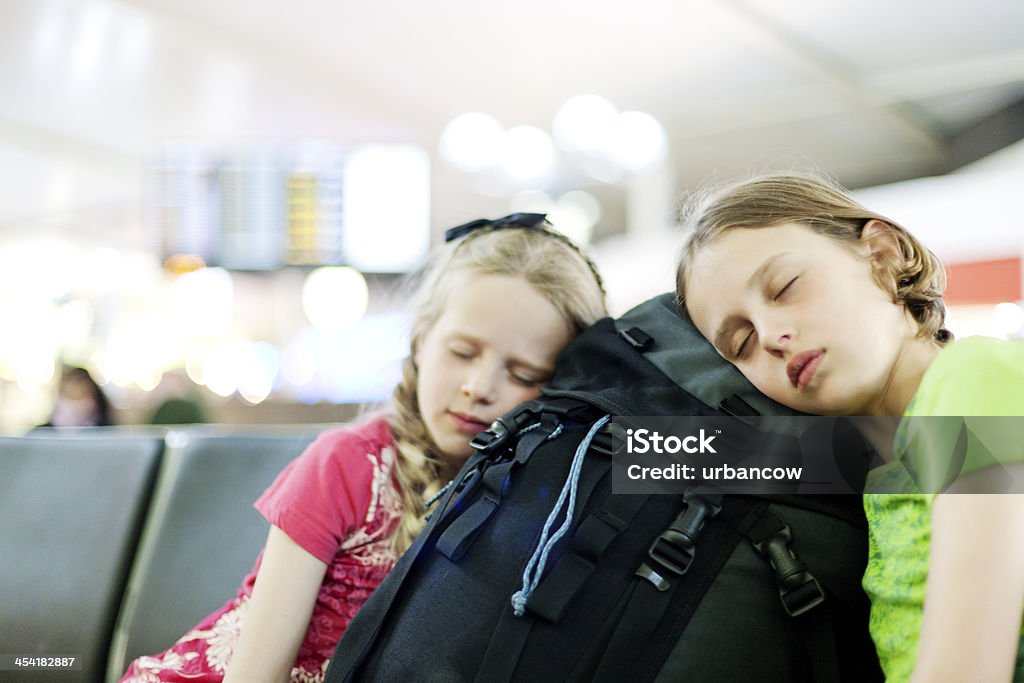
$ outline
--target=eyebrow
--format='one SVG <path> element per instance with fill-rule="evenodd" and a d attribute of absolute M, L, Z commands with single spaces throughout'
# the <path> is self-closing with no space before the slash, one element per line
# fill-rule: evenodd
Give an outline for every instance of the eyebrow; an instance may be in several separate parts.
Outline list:
<path fill-rule="evenodd" d="M 779 259 L 787 255 L 790 252 L 780 252 L 766 259 L 752 274 L 748 280 L 746 286 L 748 290 L 758 282 L 764 279 L 768 272 Z M 722 322 L 715 334 L 713 344 L 720 352 L 724 349 L 723 345 L 725 338 L 731 331 L 732 320 L 737 316 L 730 315 Z"/>

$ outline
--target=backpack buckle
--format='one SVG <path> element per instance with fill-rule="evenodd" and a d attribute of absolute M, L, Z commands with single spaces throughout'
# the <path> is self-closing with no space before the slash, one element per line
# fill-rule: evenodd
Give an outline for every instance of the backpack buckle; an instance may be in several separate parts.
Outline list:
<path fill-rule="evenodd" d="M 779 592 L 784 608 L 789 616 L 796 617 L 823 603 L 825 599 L 825 593 L 816 578 L 808 572 L 804 572 L 787 586 L 780 586 Z"/>
<path fill-rule="evenodd" d="M 669 528 L 659 536 L 652 544 L 649 549 L 649 556 L 664 569 L 678 576 L 684 574 L 688 569 L 695 555 L 695 542 L 685 534 Z"/>
<path fill-rule="evenodd" d="M 679 576 L 687 571 L 695 555 L 696 539 L 703 527 L 706 519 L 717 515 L 721 508 L 719 504 L 697 495 L 687 495 L 684 499 L 684 508 L 674 521 L 649 547 L 649 556 L 664 569 Z"/>
<path fill-rule="evenodd" d="M 792 537 L 790 527 L 786 524 L 780 531 L 754 546 L 761 555 L 768 559 L 774 571 L 779 588 L 780 599 L 787 614 L 792 617 L 800 616 L 825 601 L 825 593 L 817 579 L 808 571 L 806 566 L 789 547 Z"/>
<path fill-rule="evenodd" d="M 485 454 L 493 453 L 502 447 L 508 440 L 512 436 L 528 423 L 535 420 L 537 416 L 541 414 L 540 402 L 532 400 L 522 404 L 494 421 L 487 430 L 478 434 L 470 441 L 470 445 L 479 452 Z"/>

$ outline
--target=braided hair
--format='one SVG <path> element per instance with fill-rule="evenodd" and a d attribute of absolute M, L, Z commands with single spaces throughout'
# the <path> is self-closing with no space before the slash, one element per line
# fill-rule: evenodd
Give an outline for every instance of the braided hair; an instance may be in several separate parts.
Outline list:
<path fill-rule="evenodd" d="M 574 336 L 607 314 L 603 284 L 594 264 L 577 245 L 556 230 L 539 214 L 515 214 L 496 221 L 477 221 L 449 231 L 449 240 L 457 240 L 445 247 L 424 270 L 414 303 L 409 355 L 403 362 L 401 380 L 392 394 L 390 424 L 397 451 L 394 471 L 404 511 L 391 541 L 396 551 L 403 552 L 423 527 L 427 499 L 441 489 L 442 455 L 431 437 L 421 414 L 417 396 L 419 372 L 415 362 L 415 352 L 444 310 L 451 292 L 473 275 L 503 275 L 521 278 L 549 301 L 569 324 Z"/>

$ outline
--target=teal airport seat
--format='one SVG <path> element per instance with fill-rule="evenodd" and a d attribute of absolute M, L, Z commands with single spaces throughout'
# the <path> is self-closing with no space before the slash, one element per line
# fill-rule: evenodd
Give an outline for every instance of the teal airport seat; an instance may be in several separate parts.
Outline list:
<path fill-rule="evenodd" d="M 232 598 L 264 545 L 270 525 L 251 505 L 289 461 L 298 456 L 323 428 L 322 424 L 304 433 L 253 435 L 226 434 L 196 428 L 168 434 L 166 452 L 160 475 L 160 482 L 129 581 L 128 594 L 119 617 L 111 649 L 108 679 L 116 681 L 134 657 L 162 652 L 199 621 Z"/>
<path fill-rule="evenodd" d="M 107 665 L 109 644 L 146 513 L 150 502 L 164 444 L 163 435 L 114 435 L 76 431 L 72 436 L 52 432 L 26 437 L 0 437 L 0 653 L 7 655 L 74 655 L 80 668 L 76 670 L 46 671 L 0 671 L 0 680 L 69 683 L 102 681 Z"/>

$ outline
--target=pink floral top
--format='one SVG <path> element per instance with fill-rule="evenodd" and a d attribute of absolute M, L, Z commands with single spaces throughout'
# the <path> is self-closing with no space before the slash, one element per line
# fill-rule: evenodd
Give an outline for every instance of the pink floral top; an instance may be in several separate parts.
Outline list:
<path fill-rule="evenodd" d="M 329 565 L 291 675 L 292 683 L 323 682 L 326 667 L 344 630 L 360 607 L 393 566 L 397 558 L 388 540 L 401 515 L 401 501 L 391 473 L 396 453 L 386 417 L 377 416 L 355 426 L 326 431 L 283 470 L 254 506 L 269 520 L 308 552 Z M 188 632 L 168 650 L 156 656 L 144 656 L 132 662 L 121 683 L 182 681 L 221 682 L 244 623 L 252 589 L 262 558 L 262 554 L 234 597 Z"/>

